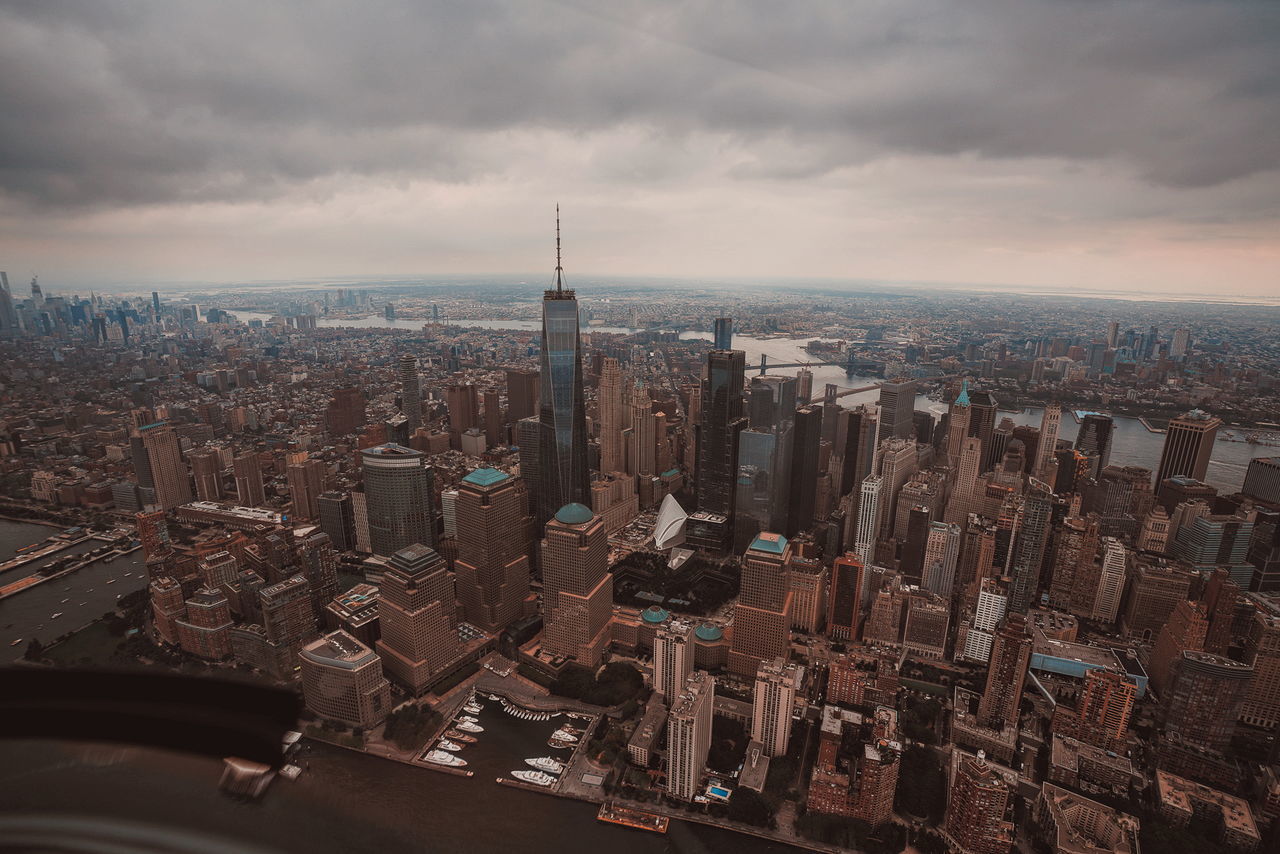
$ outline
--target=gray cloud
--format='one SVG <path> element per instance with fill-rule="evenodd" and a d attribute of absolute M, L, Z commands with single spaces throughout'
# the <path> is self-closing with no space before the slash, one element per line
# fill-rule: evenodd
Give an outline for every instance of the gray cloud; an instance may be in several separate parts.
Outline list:
<path fill-rule="evenodd" d="M 458 2 L 109 3 L 88 1 L 6 4 L 0 11 L 0 191 L 12 205 L 44 210 L 271 199 L 341 176 L 467 182 L 505 172 L 511 134 L 542 131 L 578 135 L 633 129 L 646 140 L 632 163 L 624 152 L 600 154 L 587 164 L 599 181 L 625 186 L 680 176 L 693 137 L 719 134 L 745 156 L 729 164 L 698 163 L 731 179 L 801 180 L 899 154 L 1003 159 L 1052 158 L 1110 165 L 1159 188 L 1210 188 L 1276 170 L 1280 160 L 1280 7 L 1275 2 L 955 0 L 862 3 L 686 2 L 537 3 L 497 0 Z"/>

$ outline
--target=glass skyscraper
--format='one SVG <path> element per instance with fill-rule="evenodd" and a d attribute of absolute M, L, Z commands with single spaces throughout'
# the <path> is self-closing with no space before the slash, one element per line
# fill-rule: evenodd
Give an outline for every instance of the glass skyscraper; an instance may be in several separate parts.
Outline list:
<path fill-rule="evenodd" d="M 539 463 L 540 479 L 538 509 L 540 526 L 560 508 L 572 502 L 590 506 L 591 500 L 579 327 L 579 315 L 575 291 L 563 289 L 559 250 L 559 230 L 557 213 L 557 260 L 555 289 L 544 292 L 540 375 L 541 387 L 539 420 L 541 428 Z"/>
<path fill-rule="evenodd" d="M 361 451 L 371 548 L 375 555 L 390 557 L 400 550 L 416 545 L 434 547 L 436 543 L 433 492 L 433 472 L 422 452 L 395 444 L 385 444 Z"/>

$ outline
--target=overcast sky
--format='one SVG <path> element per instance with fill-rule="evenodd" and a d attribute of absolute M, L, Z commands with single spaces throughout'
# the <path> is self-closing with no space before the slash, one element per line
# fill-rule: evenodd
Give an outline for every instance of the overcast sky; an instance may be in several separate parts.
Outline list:
<path fill-rule="evenodd" d="M 573 2 L 458 0 L 451 2 L 47 2 L 0 2 L 0 267 L 21 282 L 37 271 L 48 290 L 94 282 L 227 281 L 350 275 L 515 272 L 550 275 L 554 202 L 564 207 L 565 267 L 574 275 L 838 277 L 1222 295 L 1280 296 L 1280 1 L 988 0 Z"/>

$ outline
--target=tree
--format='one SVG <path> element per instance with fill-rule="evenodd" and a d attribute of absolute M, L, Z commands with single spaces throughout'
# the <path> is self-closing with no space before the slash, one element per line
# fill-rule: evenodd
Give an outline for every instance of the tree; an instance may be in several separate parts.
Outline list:
<path fill-rule="evenodd" d="M 759 793 L 749 788 L 738 786 L 731 795 L 728 806 L 728 817 L 732 820 L 760 827 L 775 827 L 774 817 L 775 811 L 772 805 Z"/>
<path fill-rule="evenodd" d="M 417 705 L 410 705 L 394 711 L 388 716 L 384 729 L 384 738 L 403 750 L 415 750 L 421 747 L 441 721 L 439 714 L 430 708 Z"/>
<path fill-rule="evenodd" d="M 912 747 L 903 754 L 900 765 L 895 801 L 895 807 L 904 812 L 936 822 L 941 819 L 946 807 L 946 783 L 945 774 L 932 749 Z"/>

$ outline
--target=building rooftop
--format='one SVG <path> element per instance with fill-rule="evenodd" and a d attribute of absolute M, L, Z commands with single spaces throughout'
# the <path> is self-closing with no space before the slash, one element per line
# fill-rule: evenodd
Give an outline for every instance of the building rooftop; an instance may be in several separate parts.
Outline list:
<path fill-rule="evenodd" d="M 486 467 L 477 469 L 462 478 L 462 481 L 476 486 L 485 487 L 492 486 L 502 482 L 508 479 L 509 475 L 496 469 Z"/>
<path fill-rule="evenodd" d="M 421 456 L 420 452 L 404 446 L 394 443 L 388 443 L 364 449 L 363 448 L 362 454 L 370 456 Z"/>
<path fill-rule="evenodd" d="M 651 605 L 642 612 L 641 616 L 644 622 L 655 625 L 665 622 L 670 615 L 668 611 L 657 605 Z"/>
<path fill-rule="evenodd" d="M 780 555 L 784 553 L 788 541 L 784 536 L 775 533 L 765 532 L 758 535 L 752 543 L 749 549 L 763 552 Z"/>
<path fill-rule="evenodd" d="M 1157 797 L 1162 807 L 1171 808 L 1188 815 L 1198 812 L 1197 806 L 1210 805 L 1219 807 L 1224 828 L 1228 831 L 1246 836 L 1260 841 L 1260 837 L 1248 803 L 1240 798 L 1161 770 L 1156 770 Z"/>
<path fill-rule="evenodd" d="M 594 516 L 593 512 L 585 506 L 579 503 L 571 503 L 563 506 L 555 515 L 556 521 L 568 525 L 581 525 L 589 523 Z"/>
<path fill-rule="evenodd" d="M 355 669 L 376 660 L 378 656 L 368 647 L 345 631 L 337 630 L 305 645 L 299 654 L 305 658 L 319 664 L 347 669 Z"/>
<path fill-rule="evenodd" d="M 708 642 L 714 642 L 723 639 L 723 630 L 719 627 L 710 623 L 704 623 L 695 628 L 695 635 L 700 640 Z"/>

